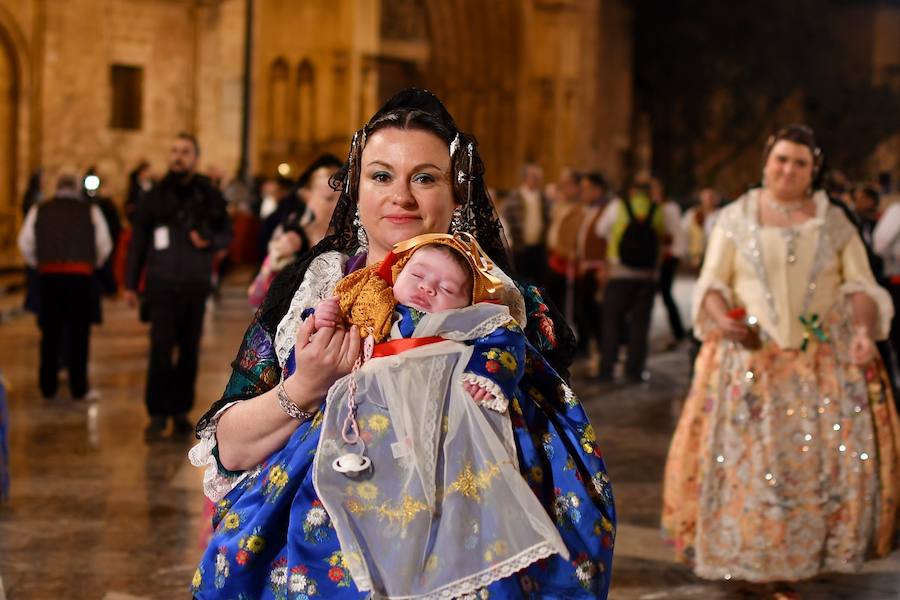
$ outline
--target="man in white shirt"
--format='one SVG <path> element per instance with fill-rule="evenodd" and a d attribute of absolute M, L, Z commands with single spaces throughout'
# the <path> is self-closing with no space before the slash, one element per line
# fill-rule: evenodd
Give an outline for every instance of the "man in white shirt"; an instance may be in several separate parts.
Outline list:
<path fill-rule="evenodd" d="M 18 245 L 26 263 L 39 272 L 40 304 L 38 322 L 42 333 L 41 342 L 39 376 L 42 395 L 48 399 L 55 398 L 58 387 L 58 361 L 62 350 L 63 330 L 67 335 L 65 349 L 71 396 L 75 400 L 83 400 L 88 393 L 87 366 L 92 309 L 92 279 L 95 269 L 103 264 L 112 250 L 112 242 L 106 222 L 99 207 L 86 202 L 79 190 L 76 177 L 66 174 L 59 177 L 56 194 L 50 201 L 37 204 L 29 209 L 18 238 Z"/>
<path fill-rule="evenodd" d="M 883 272 L 884 284 L 891 295 L 895 307 L 900 307 L 900 201 L 889 204 L 872 231 L 871 238 L 872 250 L 883 262 Z M 900 358 L 900 320 L 895 312 L 891 325 L 890 341 L 894 356 Z"/>

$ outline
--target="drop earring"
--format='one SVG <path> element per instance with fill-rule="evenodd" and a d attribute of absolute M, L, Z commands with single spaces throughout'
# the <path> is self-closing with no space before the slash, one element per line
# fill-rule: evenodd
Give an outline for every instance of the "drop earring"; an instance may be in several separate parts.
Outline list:
<path fill-rule="evenodd" d="M 462 210 L 462 206 L 457 206 L 454 210 L 452 216 L 450 226 L 450 233 L 453 234 L 460 232 L 466 231 L 463 220 Z"/>
<path fill-rule="evenodd" d="M 358 205 L 355 210 L 355 213 L 353 221 L 353 226 L 356 228 L 358 245 L 361 251 L 366 252 L 368 249 L 368 241 L 366 232 L 361 223 Z"/>

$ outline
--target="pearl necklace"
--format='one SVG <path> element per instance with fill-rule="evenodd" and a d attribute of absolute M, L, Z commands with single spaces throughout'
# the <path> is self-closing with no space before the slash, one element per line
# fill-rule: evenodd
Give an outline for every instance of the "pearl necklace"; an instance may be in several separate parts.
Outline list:
<path fill-rule="evenodd" d="M 768 200 L 768 204 L 783 215 L 789 218 L 791 213 L 801 210 L 805 207 L 808 199 L 806 198 L 797 201 L 787 202 L 780 201 L 769 198 Z"/>

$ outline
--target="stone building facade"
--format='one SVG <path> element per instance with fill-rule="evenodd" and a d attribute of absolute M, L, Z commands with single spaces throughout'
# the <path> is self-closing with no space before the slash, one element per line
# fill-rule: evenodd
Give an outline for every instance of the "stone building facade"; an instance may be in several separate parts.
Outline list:
<path fill-rule="evenodd" d="M 443 98 L 462 127 L 480 139 L 491 185 L 503 189 L 514 185 L 523 160 L 537 160 L 552 179 L 561 167 L 599 168 L 615 178 L 621 175 L 631 147 L 631 52 L 630 15 L 626 0 L 253 0 L 249 160 L 252 173 L 269 173 L 285 162 L 295 175 L 314 155 L 327 150 L 343 157 L 351 134 L 395 89 L 412 84 L 433 89 Z M 108 193 L 121 202 L 126 189 L 127 173 L 143 158 L 161 172 L 172 135 L 182 130 L 196 133 L 202 146 L 201 167 L 233 176 L 239 164 L 243 100 L 243 61 L 247 0 L 0 0 L 0 247 L 9 248 L 21 218 L 21 200 L 31 171 L 43 167 L 47 192 L 59 173 L 96 167 Z"/>

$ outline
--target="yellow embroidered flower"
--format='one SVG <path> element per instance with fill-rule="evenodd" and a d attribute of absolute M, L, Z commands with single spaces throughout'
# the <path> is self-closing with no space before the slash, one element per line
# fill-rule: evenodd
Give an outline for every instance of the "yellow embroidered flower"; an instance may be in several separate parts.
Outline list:
<path fill-rule="evenodd" d="M 361 554 L 357 552 L 349 552 L 342 556 L 342 563 L 349 568 L 357 568 L 361 569 L 363 564 L 363 559 Z"/>
<path fill-rule="evenodd" d="M 277 487 L 284 487 L 288 481 L 289 478 L 287 472 L 279 465 L 275 465 L 270 470 L 268 474 L 268 478 L 271 484 Z"/>
<path fill-rule="evenodd" d="M 432 555 L 426 560 L 425 567 L 425 571 L 428 572 L 434 571 L 438 565 L 438 558 L 436 555 Z"/>
<path fill-rule="evenodd" d="M 497 359 L 499 354 L 498 350 L 496 349 L 492 349 L 482 354 L 487 358 L 490 359 Z"/>
<path fill-rule="evenodd" d="M 592 425 L 588 424 L 582 435 L 582 439 L 588 442 L 592 442 L 596 441 L 595 433 Z"/>
<path fill-rule="evenodd" d="M 192 587 L 196 589 L 200 587 L 202 582 L 202 571 L 198 568 L 195 572 L 193 576 L 192 583 Z"/>
<path fill-rule="evenodd" d="M 365 500 L 374 500 L 378 495 L 378 490 L 377 486 L 370 482 L 364 482 L 356 485 L 356 495 Z"/>
<path fill-rule="evenodd" d="M 529 475 L 532 481 L 539 483 L 543 481 L 543 469 L 539 466 L 534 466 L 529 470 Z"/>
<path fill-rule="evenodd" d="M 511 402 L 510 407 L 512 413 L 518 415 L 523 415 L 521 407 L 517 399 L 514 397 Z"/>
<path fill-rule="evenodd" d="M 224 519 L 224 525 L 226 529 L 230 530 L 235 529 L 239 527 L 241 523 L 240 516 L 236 513 L 231 512 L 227 514 Z"/>
<path fill-rule="evenodd" d="M 265 541 L 263 537 L 254 534 L 247 537 L 244 544 L 244 548 L 249 551 L 255 554 L 261 552 L 265 545 Z"/>
<path fill-rule="evenodd" d="M 483 557 L 486 562 L 492 562 L 496 559 L 499 559 L 507 553 L 507 543 L 503 540 L 499 540 L 488 547 L 484 553 Z"/>
<path fill-rule="evenodd" d="M 342 553 L 340 551 L 336 551 L 330 556 L 328 561 L 330 566 L 340 566 L 344 565 Z"/>
<path fill-rule="evenodd" d="M 368 421 L 368 428 L 377 433 L 382 433 L 389 427 L 390 423 L 389 419 L 383 415 L 376 414 L 371 416 Z"/>
<path fill-rule="evenodd" d="M 500 353 L 498 358 L 503 367 L 510 371 L 515 371 L 517 368 L 517 359 L 510 353 L 505 351 Z"/>

